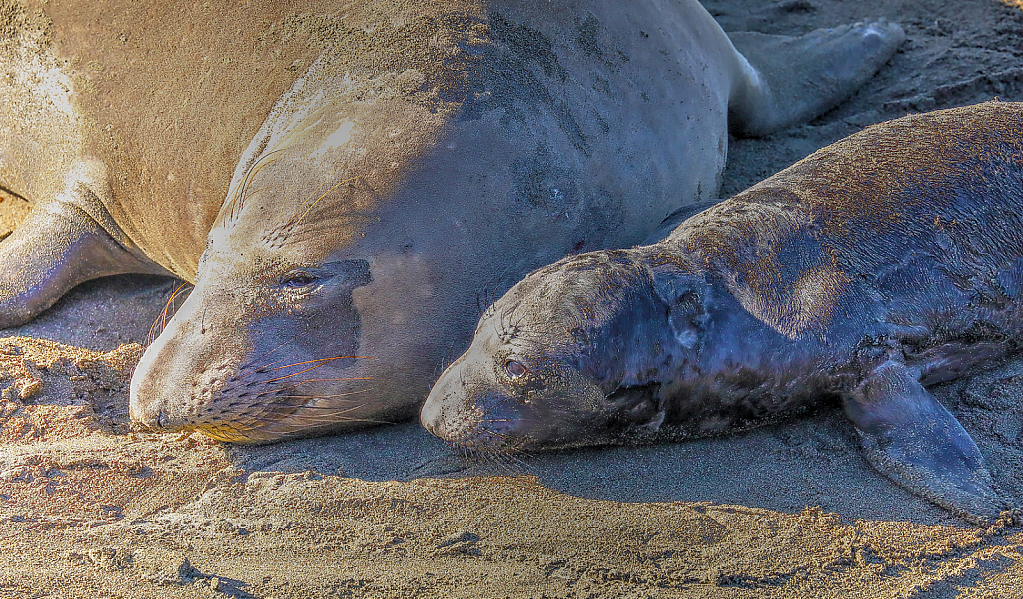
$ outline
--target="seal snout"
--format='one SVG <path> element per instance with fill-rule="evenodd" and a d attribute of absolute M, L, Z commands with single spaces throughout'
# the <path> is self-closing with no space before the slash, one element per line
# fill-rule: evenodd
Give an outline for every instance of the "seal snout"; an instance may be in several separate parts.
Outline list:
<path fill-rule="evenodd" d="M 486 385 L 475 381 L 465 360 L 459 360 L 446 370 L 434 386 L 420 413 L 421 424 L 433 435 L 447 442 L 468 449 L 487 446 L 501 445 L 517 419 L 512 418 L 494 417 L 493 412 L 512 399 L 503 394 L 495 393 Z"/>
<path fill-rule="evenodd" d="M 133 422 L 145 429 L 153 432 L 170 430 L 170 419 L 164 410 L 158 409 L 151 411 L 141 411 L 132 406 L 130 409 L 130 417 Z"/>
<path fill-rule="evenodd" d="M 478 418 L 474 417 L 477 411 L 461 409 L 461 405 L 469 403 L 465 389 L 458 385 L 443 384 L 452 377 L 445 374 L 431 392 L 420 413 L 420 422 L 431 434 L 445 441 L 459 445 L 464 445 L 474 436 L 474 432 L 479 425 Z M 453 377 L 457 382 L 458 376 Z"/>
<path fill-rule="evenodd" d="M 436 397 L 432 392 L 423 406 L 420 413 L 420 422 L 425 429 L 432 434 L 440 438 L 445 438 L 442 423 L 442 400 Z"/>
<path fill-rule="evenodd" d="M 164 403 L 144 392 L 140 392 L 136 383 L 136 379 L 133 379 L 130 394 L 129 415 L 132 422 L 141 428 L 153 432 L 170 432 L 183 429 L 182 425 L 175 426 L 174 420 Z"/>
<path fill-rule="evenodd" d="M 198 297 L 194 294 L 188 298 L 160 335 L 146 350 L 131 377 L 129 396 L 129 412 L 131 420 L 144 428 L 152 431 L 171 432 L 196 428 L 197 418 L 218 394 L 223 385 L 223 380 L 231 365 L 231 359 L 222 349 L 230 344 L 220 336 L 213 343 L 209 339 L 212 335 L 203 332 L 203 323 L 187 318 L 193 312 Z M 208 314 L 209 310 L 200 310 L 199 315 Z"/>
<path fill-rule="evenodd" d="M 140 395 L 133 387 L 129 408 L 129 413 L 131 421 L 146 430 L 156 432 L 172 432 L 185 428 L 183 419 L 177 423 L 162 401 L 154 401 L 152 397 L 145 397 L 145 393 Z"/>

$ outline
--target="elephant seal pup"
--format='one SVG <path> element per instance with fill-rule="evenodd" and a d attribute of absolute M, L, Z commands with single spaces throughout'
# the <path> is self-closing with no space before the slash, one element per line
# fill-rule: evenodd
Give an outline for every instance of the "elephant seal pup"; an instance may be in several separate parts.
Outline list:
<path fill-rule="evenodd" d="M 443 373 L 421 412 L 422 423 L 434 434 L 463 448 L 516 450 L 669 439 L 715 434 L 768 422 L 833 398 L 841 401 L 875 467 L 905 487 L 961 515 L 987 517 L 1000 509 L 979 450 L 955 418 L 928 393 L 925 386 L 959 377 L 1015 351 L 1023 339 L 1023 104 L 998 102 L 911 116 L 876 125 L 823 149 L 769 179 L 687 220 L 656 245 L 574 255 L 527 275 L 483 315 L 470 348 Z"/>
<path fill-rule="evenodd" d="M 5 102 L 0 105 L 0 189 L 36 205 L 21 227 L 0 245 L 0 328 L 26 322 L 82 280 L 126 271 L 174 274 L 195 288 L 146 353 L 131 378 L 131 418 L 155 430 L 199 429 L 220 440 L 261 442 L 413 416 L 451 346 L 470 339 L 476 290 L 500 275 L 512 280 L 569 252 L 634 244 L 663 217 L 686 202 L 713 196 L 725 158 L 728 125 L 744 133 L 766 133 L 826 110 L 857 87 L 888 59 L 904 36 L 894 24 L 855 25 L 789 39 L 750 34 L 729 39 L 702 7 L 693 0 L 644 0 L 628 4 L 598 0 L 541 3 L 510 0 L 233 2 L 216 0 L 205 3 L 127 3 L 121 9 L 52 2 L 21 13 L 22 33 L 0 47 Z"/>

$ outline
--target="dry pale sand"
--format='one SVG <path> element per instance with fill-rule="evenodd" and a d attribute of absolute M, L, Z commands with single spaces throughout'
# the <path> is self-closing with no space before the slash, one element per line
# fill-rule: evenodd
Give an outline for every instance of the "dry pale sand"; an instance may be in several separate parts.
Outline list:
<path fill-rule="evenodd" d="M 530 457 L 513 469 L 468 464 L 411 422 L 355 434 L 252 448 L 226 446 L 199 436 L 130 433 L 126 416 L 128 377 L 150 327 L 177 283 L 161 278 L 114 278 L 81 286 L 42 317 L 0 341 L 0 597 L 644 597 L 1022 597 L 1023 530 L 998 524 L 985 528 L 970 525 L 894 486 L 868 466 L 857 449 L 855 435 L 836 407 L 805 418 L 735 436 L 653 447 L 600 449 Z M 733 141 L 723 194 L 739 190 L 823 146 L 872 123 L 922 111 L 989 100 L 1023 100 L 1023 8 L 990 0 L 900 1 L 789 0 L 773 4 L 736 0 L 712 0 L 706 4 L 726 28 L 790 34 L 880 16 L 903 24 L 909 40 L 887 67 L 852 99 L 814 122 L 765 139 Z M 1004 498 L 1023 505 L 1023 359 L 934 390 L 979 443 Z M 8 199 L 0 225 L 18 217 Z"/>

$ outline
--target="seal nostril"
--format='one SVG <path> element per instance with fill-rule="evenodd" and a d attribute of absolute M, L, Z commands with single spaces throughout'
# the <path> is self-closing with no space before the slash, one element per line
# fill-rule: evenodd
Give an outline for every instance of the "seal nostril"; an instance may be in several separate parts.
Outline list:
<path fill-rule="evenodd" d="M 157 415 L 155 422 L 157 428 L 166 428 L 169 421 L 167 415 L 162 409 Z"/>

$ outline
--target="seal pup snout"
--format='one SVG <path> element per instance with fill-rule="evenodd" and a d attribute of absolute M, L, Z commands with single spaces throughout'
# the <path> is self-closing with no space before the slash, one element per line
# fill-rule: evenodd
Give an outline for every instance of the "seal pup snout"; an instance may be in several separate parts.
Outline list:
<path fill-rule="evenodd" d="M 494 447 L 505 451 L 518 446 L 516 430 L 522 428 L 530 416 L 516 407 L 523 407 L 513 393 L 499 382 L 487 362 L 474 359 L 480 352 L 469 352 L 447 368 L 434 386 L 420 413 L 420 421 L 430 433 L 450 443 L 471 451 L 477 448 Z"/>

